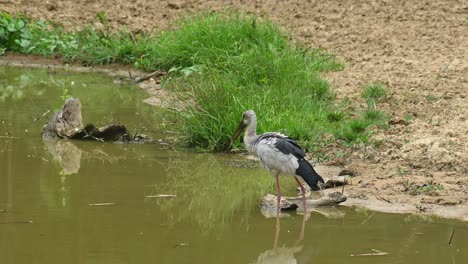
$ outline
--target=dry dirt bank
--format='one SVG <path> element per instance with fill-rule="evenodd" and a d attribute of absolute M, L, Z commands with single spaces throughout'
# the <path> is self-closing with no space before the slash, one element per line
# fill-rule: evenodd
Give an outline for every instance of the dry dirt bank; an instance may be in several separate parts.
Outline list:
<path fill-rule="evenodd" d="M 223 1 L 194 0 L 190 1 L 156 1 L 150 0 L 104 1 L 76 0 L 72 1 L 0 0 L 0 9 L 15 13 L 22 12 L 36 19 L 49 19 L 63 23 L 68 27 L 78 27 L 86 23 L 94 21 L 96 12 L 105 11 L 113 28 L 125 27 L 132 31 L 148 30 L 167 27 L 180 16 L 200 10 L 220 10 L 230 7 L 269 18 L 281 25 L 292 34 L 294 38 L 305 42 L 312 47 L 324 47 L 335 53 L 347 65 L 344 71 L 327 74 L 327 78 L 331 81 L 339 99 L 347 96 L 364 106 L 360 96 L 361 85 L 380 80 L 387 84 L 390 94 L 380 106 L 392 119 L 390 129 L 378 133 L 374 138 L 383 140 L 378 147 L 369 147 L 366 151 L 332 148 L 325 150 L 331 158 L 330 164 L 337 164 L 348 168 L 355 172 L 356 176 L 347 192 L 352 198 L 349 202 L 379 210 L 425 212 L 468 220 L 468 98 L 468 2 L 462 0 L 432 1 L 406 1 L 402 0 L 376 1 L 355 0 L 335 1 L 243 1 L 239 0 Z M 414 187 L 430 182 L 443 185 L 443 190 L 414 195 L 407 188 L 412 181 Z M 345 152 L 347 159 L 339 158 Z"/>

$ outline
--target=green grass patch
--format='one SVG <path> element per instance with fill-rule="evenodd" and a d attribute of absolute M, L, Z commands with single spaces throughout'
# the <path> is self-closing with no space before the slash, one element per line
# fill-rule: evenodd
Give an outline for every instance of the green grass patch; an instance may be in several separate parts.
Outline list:
<path fill-rule="evenodd" d="M 382 83 L 378 82 L 374 82 L 374 83 L 363 86 L 361 96 L 367 101 L 369 110 L 370 109 L 375 109 L 376 107 L 377 102 L 382 98 L 387 96 L 387 91 L 386 86 Z"/>
<path fill-rule="evenodd" d="M 0 36 L 0 50 L 59 57 L 67 61 L 77 61 L 86 64 L 105 64 L 114 63 L 131 64 L 146 71 L 163 70 L 170 72 L 163 81 L 163 87 L 174 92 L 187 107 L 172 112 L 178 121 L 178 127 L 182 132 L 181 142 L 186 146 L 209 150 L 221 150 L 226 146 L 244 111 L 248 109 L 254 109 L 258 115 L 259 131 L 281 131 L 300 141 L 306 149 L 316 149 L 316 145 L 323 145 L 327 134 L 332 134 L 337 139 L 352 143 L 368 137 L 368 127 L 383 120 L 383 113 L 375 109 L 376 102 L 387 94 L 385 88 L 380 82 L 364 88 L 362 95 L 369 103 L 369 107 L 362 117 L 350 110 L 350 101 L 346 100 L 339 104 L 334 104 L 334 94 L 328 83 L 320 76 L 320 72 L 338 70 L 344 68 L 332 55 L 321 49 L 310 49 L 300 44 L 293 44 L 289 35 L 268 20 L 234 12 L 214 13 L 204 13 L 182 19 L 172 29 L 154 34 L 145 33 L 133 34 L 125 30 L 111 31 L 107 25 L 105 13 L 99 11 L 95 20 L 105 25 L 99 29 L 91 24 L 80 30 L 65 31 L 62 27 L 51 22 L 32 21 L 23 16 L 13 17 L 5 13 L 1 13 Z"/>
<path fill-rule="evenodd" d="M 385 122 L 387 118 L 386 114 L 383 111 L 371 109 L 367 109 L 369 110 L 364 111 L 362 115 L 365 120 L 371 121 L 371 123 L 374 123 L 378 124 L 382 122 Z"/>

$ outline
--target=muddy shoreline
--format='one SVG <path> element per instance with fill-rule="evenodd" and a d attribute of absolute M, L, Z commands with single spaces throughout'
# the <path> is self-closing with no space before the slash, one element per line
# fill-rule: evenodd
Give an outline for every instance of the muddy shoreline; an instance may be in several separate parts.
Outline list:
<path fill-rule="evenodd" d="M 452 196 L 449 191 L 435 192 L 428 194 L 421 194 L 414 196 L 401 191 L 397 193 L 389 191 L 388 185 L 377 183 L 386 179 L 378 179 L 378 175 L 373 175 L 374 180 L 370 178 L 368 174 L 362 174 L 363 170 L 357 169 L 362 165 L 363 161 L 349 162 L 344 166 L 336 166 L 327 164 L 316 166 L 316 170 L 326 179 L 336 176 L 345 169 L 356 174 L 349 185 L 345 187 L 345 194 L 349 199 L 341 205 L 360 207 L 375 211 L 390 213 L 416 214 L 468 221 L 468 206 L 462 200 L 457 199 L 458 195 Z M 147 73 L 129 68 L 125 66 L 117 65 L 93 67 L 85 67 L 78 64 L 64 64 L 58 60 L 46 59 L 41 57 L 20 55 L 16 54 L 7 54 L 0 57 L 0 66 L 4 66 L 30 68 L 43 68 L 51 70 L 60 70 L 82 72 L 95 72 L 105 74 L 114 77 L 117 83 L 121 78 L 140 77 L 147 75 Z M 161 105 L 157 103 L 165 101 L 167 94 L 159 87 L 159 82 L 153 79 L 136 84 L 150 95 L 144 102 L 153 105 Z M 241 158 L 251 160 L 255 158 L 244 154 L 239 154 Z M 390 178 L 387 179 L 394 184 L 400 184 L 400 182 L 396 182 Z"/>

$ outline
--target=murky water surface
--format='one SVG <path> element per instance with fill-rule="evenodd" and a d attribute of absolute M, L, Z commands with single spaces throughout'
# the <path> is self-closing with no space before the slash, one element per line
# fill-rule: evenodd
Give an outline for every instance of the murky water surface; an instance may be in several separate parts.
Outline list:
<path fill-rule="evenodd" d="M 263 218 L 257 206 L 259 199 L 267 192 L 274 192 L 273 182 L 262 169 L 237 167 L 234 156 L 220 156 L 168 150 L 163 140 L 169 137 L 167 118 L 162 111 L 141 103 L 144 96 L 136 87 L 114 85 L 110 78 L 92 74 L 81 74 L 32 69 L 0 68 L 0 264 L 25 263 L 238 263 L 468 263 L 468 223 L 435 218 L 377 213 L 359 209 L 340 207 L 319 213 L 314 212 L 306 223 L 304 240 L 297 242 L 303 221 L 302 215 L 295 215 L 282 219 L 277 250 L 273 249 L 276 230 L 276 220 Z M 156 139 L 155 143 L 143 145 L 69 141 L 43 142 L 40 136 L 41 127 L 50 115 L 47 111 L 60 108 L 63 93 L 81 98 L 84 123 L 106 124 L 111 122 L 125 124 L 130 130 L 138 132 L 145 127 L 145 133 Z M 291 195 L 294 183 L 284 178 L 283 185 Z M 389 253 L 383 256 L 354 256 L 378 251 Z M 447 244 L 454 229 L 455 233 L 451 245 Z M 158 197 L 162 194 L 176 196 Z"/>

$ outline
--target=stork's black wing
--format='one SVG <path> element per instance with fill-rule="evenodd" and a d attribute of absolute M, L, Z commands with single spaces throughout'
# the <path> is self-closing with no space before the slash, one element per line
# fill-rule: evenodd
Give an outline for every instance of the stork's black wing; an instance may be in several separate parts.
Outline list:
<path fill-rule="evenodd" d="M 324 183 L 323 178 L 315 171 L 310 163 L 306 159 L 306 155 L 297 142 L 283 134 L 269 132 L 271 133 L 264 133 L 258 137 L 257 141 L 272 139 L 273 147 L 278 151 L 286 155 L 293 155 L 299 165 L 295 169 L 295 174 L 302 177 L 307 184 L 314 190 L 320 189 L 317 184 L 320 182 Z"/>

